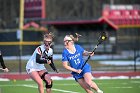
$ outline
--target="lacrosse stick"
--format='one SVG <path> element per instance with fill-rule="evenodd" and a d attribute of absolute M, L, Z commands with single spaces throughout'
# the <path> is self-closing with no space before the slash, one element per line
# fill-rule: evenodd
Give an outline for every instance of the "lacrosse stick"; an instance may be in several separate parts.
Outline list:
<path fill-rule="evenodd" d="M 52 69 L 57 73 L 59 73 L 59 72 L 54 64 L 53 59 L 52 57 L 48 57 L 48 54 L 47 56 L 46 52 L 45 50 L 43 54 L 45 55 L 45 59 L 47 59 L 51 60 L 51 63 L 49 64 Z"/>
<path fill-rule="evenodd" d="M 94 52 L 95 52 L 95 51 L 97 48 L 99 44 L 100 44 L 107 39 L 107 34 L 104 32 L 103 31 L 100 35 L 100 37 L 99 37 L 97 45 L 95 46 L 91 54 Z M 90 54 L 82 66 L 81 69 L 83 69 L 83 68 L 90 58 L 91 57 Z"/>

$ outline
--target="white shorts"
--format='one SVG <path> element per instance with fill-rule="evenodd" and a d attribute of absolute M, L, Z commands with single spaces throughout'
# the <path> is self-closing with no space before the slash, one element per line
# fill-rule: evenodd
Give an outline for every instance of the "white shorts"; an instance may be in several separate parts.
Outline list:
<path fill-rule="evenodd" d="M 28 74 L 34 71 L 39 71 L 44 70 L 48 71 L 44 68 L 40 69 L 28 68 L 26 68 L 26 70 Z"/>

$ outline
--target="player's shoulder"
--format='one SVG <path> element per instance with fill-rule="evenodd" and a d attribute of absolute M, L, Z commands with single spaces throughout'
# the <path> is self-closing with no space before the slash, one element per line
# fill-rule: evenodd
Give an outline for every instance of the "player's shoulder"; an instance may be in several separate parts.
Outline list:
<path fill-rule="evenodd" d="M 35 52 L 39 52 L 37 53 L 41 54 L 43 53 L 43 46 L 41 45 L 39 46 L 37 46 L 35 50 Z"/>
<path fill-rule="evenodd" d="M 68 52 L 66 48 L 64 48 L 62 52 L 62 54 L 66 54 Z"/>
<path fill-rule="evenodd" d="M 41 45 L 37 46 L 36 50 L 44 51 L 45 49 L 44 45 Z"/>

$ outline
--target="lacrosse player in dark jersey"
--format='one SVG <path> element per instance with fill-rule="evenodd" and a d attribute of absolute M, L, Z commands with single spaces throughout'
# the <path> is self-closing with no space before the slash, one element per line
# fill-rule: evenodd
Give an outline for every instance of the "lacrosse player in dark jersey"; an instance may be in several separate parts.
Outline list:
<path fill-rule="evenodd" d="M 2 68 L 0 68 L 2 70 L 5 72 L 9 72 L 8 68 L 6 67 L 4 62 L 3 57 L 1 51 L 0 52 L 0 61 Z"/>

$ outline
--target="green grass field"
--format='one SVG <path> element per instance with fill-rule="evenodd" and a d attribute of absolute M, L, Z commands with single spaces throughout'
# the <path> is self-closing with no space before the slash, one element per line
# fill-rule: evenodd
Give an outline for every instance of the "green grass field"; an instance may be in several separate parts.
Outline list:
<path fill-rule="evenodd" d="M 95 81 L 104 92 L 105 93 L 140 93 L 140 79 L 110 79 L 112 80 L 108 79 L 110 80 L 95 80 Z M 0 93 L 38 93 L 37 84 L 32 81 L 15 81 L 17 82 L 11 81 L 0 81 Z M 52 89 L 53 93 L 87 93 L 73 80 L 54 80 L 53 88 Z"/>

